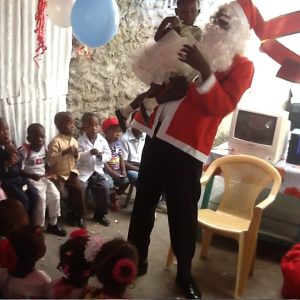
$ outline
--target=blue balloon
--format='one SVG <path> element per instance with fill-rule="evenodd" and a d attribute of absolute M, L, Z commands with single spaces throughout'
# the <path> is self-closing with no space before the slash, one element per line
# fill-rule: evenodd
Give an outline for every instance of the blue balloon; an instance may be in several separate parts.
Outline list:
<path fill-rule="evenodd" d="M 119 10 L 115 0 L 76 0 L 73 6 L 71 14 L 71 23 L 74 35 L 80 42 L 92 48 L 96 48 L 102 46 L 106 44 L 115 36 L 118 31 L 120 18 L 119 14 Z"/>

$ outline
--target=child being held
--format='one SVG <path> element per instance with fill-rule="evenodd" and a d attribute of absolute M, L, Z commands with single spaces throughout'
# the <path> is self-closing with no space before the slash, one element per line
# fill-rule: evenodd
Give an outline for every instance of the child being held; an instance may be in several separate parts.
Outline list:
<path fill-rule="evenodd" d="M 105 119 L 102 125 L 102 130 L 109 145 L 111 151 L 112 159 L 106 163 L 104 168 L 105 174 L 107 178 L 111 189 L 115 186 L 118 188 L 117 191 L 111 193 L 110 197 L 111 201 L 111 210 L 117 210 L 116 193 L 120 195 L 123 194 L 127 187 L 128 187 L 129 181 L 126 175 L 126 169 L 124 160 L 122 154 L 122 147 L 120 139 L 122 135 L 118 120 L 115 116 Z"/>
<path fill-rule="evenodd" d="M 137 252 L 134 246 L 133 246 L 128 242 L 122 239 L 114 239 L 104 243 L 97 254 L 94 261 L 93 274 L 103 286 L 102 288 L 91 288 L 86 295 L 82 295 L 86 299 L 121 299 L 126 298 L 126 290 L 129 285 L 133 283 L 137 275 Z"/>
<path fill-rule="evenodd" d="M 2 268 L 0 268 L 0 290 L 3 298 L 8 299 L 16 299 L 21 298 L 25 299 L 40 298 L 44 298 L 49 285 L 52 279 L 43 271 L 35 269 L 35 265 L 38 260 L 44 256 L 46 249 L 43 233 L 41 227 L 30 225 L 26 225 L 13 231 L 8 238 L 11 247 L 16 257 L 16 265 L 13 271 Z"/>
<path fill-rule="evenodd" d="M 71 226 L 77 226 L 83 228 L 85 227 L 84 214 L 85 210 L 84 197 L 84 189 L 81 184 L 78 175 L 79 172 L 76 167 L 76 162 L 79 156 L 78 145 L 77 141 L 73 136 L 75 127 L 74 122 L 74 118 L 70 112 L 60 112 L 55 115 L 54 122 L 59 132 L 60 133 L 53 138 L 48 147 L 47 161 L 49 166 L 58 177 L 55 183 L 59 191 L 62 199 L 66 188 L 68 192 L 68 205 L 70 211 L 68 217 Z"/>
<path fill-rule="evenodd" d="M 22 165 L 18 155 L 16 147 L 10 139 L 8 125 L 6 121 L 2 118 L 0 118 L 0 179 L 2 183 L 2 187 L 7 196 L 8 197 L 20 201 L 23 205 L 28 214 L 30 221 L 34 222 L 34 212 L 38 197 L 36 189 L 32 185 L 27 178 L 23 175 L 22 170 Z"/>
<path fill-rule="evenodd" d="M 93 253 L 97 253 L 99 246 L 103 243 L 95 236 L 89 236 L 89 235 L 86 229 L 79 229 L 71 232 L 70 237 L 64 244 L 62 244 L 59 251 L 60 261 L 57 268 L 64 274 L 62 278 L 54 280 L 48 290 L 47 297 L 50 299 L 80 299 L 87 291 L 89 289 L 88 282 L 91 272 L 92 264 L 94 256 L 88 254 Z"/>
<path fill-rule="evenodd" d="M 150 87 L 147 91 L 139 95 L 128 105 L 119 109 L 115 112 L 120 124 L 121 130 L 125 133 L 127 125 L 127 120 L 131 113 L 140 107 L 141 114 L 146 122 L 157 105 L 181 99 L 185 96 L 187 90 L 188 84 L 194 80 L 197 75 L 196 70 L 178 59 L 178 53 L 184 44 L 193 44 L 200 41 L 202 33 L 200 29 L 194 25 L 196 18 L 200 11 L 200 5 L 199 0 L 178 0 L 176 9 L 175 10 L 176 16 L 171 16 L 164 19 L 159 26 L 154 37 L 155 43 L 147 44 L 136 56 L 133 66 L 133 71 L 137 77 Z"/>
<path fill-rule="evenodd" d="M 110 195 L 110 188 L 108 182 L 104 176 L 104 163 L 108 162 L 111 158 L 111 151 L 107 141 L 99 132 L 100 124 L 98 116 L 93 113 L 85 113 L 82 117 L 82 124 L 84 132 L 78 139 L 79 150 L 81 154 L 77 164 L 80 180 L 85 184 L 92 194 L 95 204 L 94 220 L 105 226 L 109 226 L 110 222 L 107 218 L 107 204 L 109 203 Z"/>
<path fill-rule="evenodd" d="M 58 218 L 60 215 L 60 196 L 59 192 L 54 184 L 50 179 L 52 175 L 50 173 L 48 169 L 46 173 L 46 158 L 45 135 L 45 129 L 40 123 L 32 123 L 27 129 L 27 139 L 30 144 L 24 144 L 18 151 L 22 161 L 23 169 L 23 173 L 29 180 L 36 189 L 38 194 L 38 200 L 35 212 L 35 225 L 43 227 L 45 223 L 46 206 L 48 208 L 49 220 L 47 227 L 47 232 L 60 236 L 66 236 L 66 232 L 58 223 Z"/>

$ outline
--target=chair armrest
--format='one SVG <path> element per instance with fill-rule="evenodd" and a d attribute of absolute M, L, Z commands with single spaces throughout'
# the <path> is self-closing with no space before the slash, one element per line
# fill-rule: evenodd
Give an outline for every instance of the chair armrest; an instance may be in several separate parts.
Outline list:
<path fill-rule="evenodd" d="M 272 193 L 272 194 L 270 193 L 268 197 L 264 200 L 258 204 L 257 203 L 256 207 L 261 209 L 262 210 L 263 210 L 272 203 L 275 199 L 277 195 L 277 191 L 276 193 Z"/>

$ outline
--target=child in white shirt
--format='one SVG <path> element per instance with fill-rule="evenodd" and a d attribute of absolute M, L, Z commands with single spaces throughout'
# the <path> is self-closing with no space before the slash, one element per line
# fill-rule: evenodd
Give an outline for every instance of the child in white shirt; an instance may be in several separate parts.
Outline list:
<path fill-rule="evenodd" d="M 37 189 L 38 197 L 38 201 L 35 212 L 35 225 L 40 226 L 44 226 L 45 222 L 46 207 L 48 208 L 49 220 L 47 231 L 60 236 L 66 236 L 66 232 L 58 223 L 57 219 L 60 215 L 60 195 L 58 190 L 54 184 L 50 179 L 51 175 L 46 172 L 46 160 L 45 133 L 44 127 L 38 123 L 32 123 L 27 129 L 27 139 L 30 144 L 24 144 L 18 151 L 22 161 L 23 174 L 28 178 L 33 186 Z"/>
<path fill-rule="evenodd" d="M 105 226 L 109 226 L 110 222 L 107 218 L 107 204 L 109 203 L 110 195 L 110 188 L 108 182 L 104 176 L 104 164 L 111 159 L 111 150 L 105 138 L 99 133 L 100 123 L 98 116 L 96 114 L 87 112 L 82 117 L 82 124 L 84 132 L 83 135 L 78 138 L 78 142 L 80 157 L 77 163 L 77 167 L 79 171 L 79 179 L 84 182 L 84 183 L 91 192 L 94 201 L 96 205 L 94 215 L 94 220 Z"/>

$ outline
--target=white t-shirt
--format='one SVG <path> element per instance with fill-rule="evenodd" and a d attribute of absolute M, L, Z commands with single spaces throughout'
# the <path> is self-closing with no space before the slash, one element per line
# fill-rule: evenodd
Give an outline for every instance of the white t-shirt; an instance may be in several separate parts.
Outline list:
<path fill-rule="evenodd" d="M 44 145 L 38 152 L 31 150 L 30 145 L 26 144 L 21 147 L 18 151 L 22 161 L 22 169 L 27 173 L 31 174 L 44 175 L 45 173 L 46 152 L 46 149 Z"/>
<path fill-rule="evenodd" d="M 132 132 L 132 128 L 128 128 L 124 135 L 122 136 L 121 141 L 123 158 L 124 160 L 132 162 L 136 162 L 140 163 L 143 149 L 145 142 L 145 138 L 146 134 L 142 132 L 141 138 L 137 139 Z"/>
<path fill-rule="evenodd" d="M 3 299 L 20 299 L 24 298 L 28 299 L 37 298 L 45 298 L 48 288 L 51 282 L 51 278 L 43 271 L 39 270 L 35 270 L 27 275 L 25 278 L 20 278 L 12 276 L 8 273 L 7 269 L 0 268 L 0 289 Z"/>

